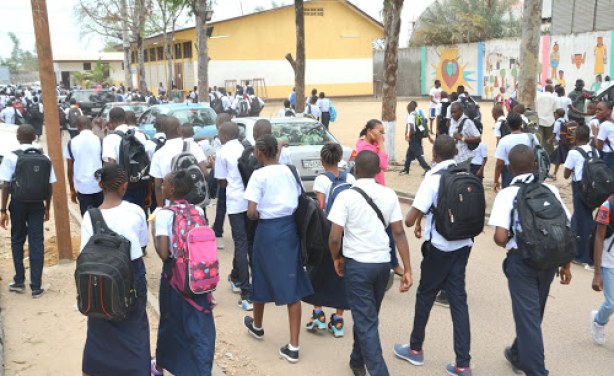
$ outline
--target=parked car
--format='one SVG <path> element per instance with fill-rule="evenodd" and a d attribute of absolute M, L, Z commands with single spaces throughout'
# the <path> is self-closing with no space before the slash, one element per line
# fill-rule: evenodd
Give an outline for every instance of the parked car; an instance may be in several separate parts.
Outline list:
<path fill-rule="evenodd" d="M 267 119 L 271 122 L 273 134 L 280 143 L 286 144 L 294 166 L 296 166 L 307 192 L 313 192 L 313 183 L 316 177 L 324 171 L 320 158 L 320 152 L 322 147 L 325 143 L 332 142 L 339 143 L 336 139 L 322 124 L 315 120 L 307 118 L 302 118 L 284 117 Z M 241 136 L 249 141 L 252 145 L 256 143 L 253 137 L 253 127 L 255 123 L 259 118 L 255 117 L 249 117 L 245 118 L 235 118 L 231 120 L 239 125 L 241 132 Z M 351 148 L 343 146 L 343 159 L 341 165 L 346 166 L 352 152 Z"/>
<path fill-rule="evenodd" d="M 12 124 L 0 123 L 0 138 L 3 142 L 0 142 L 0 163 L 5 155 L 15 150 L 19 149 L 20 145 L 16 137 L 17 131 L 18 126 Z"/>
<path fill-rule="evenodd" d="M 596 93 L 592 99 L 593 102 L 605 101 L 611 104 L 611 105 L 614 104 L 614 84 L 612 84 L 604 87 Z"/>
<path fill-rule="evenodd" d="M 112 102 L 106 104 L 95 116 L 92 122 L 95 130 L 104 134 L 106 133 L 106 129 L 109 118 L 109 113 L 112 108 L 116 107 L 120 107 L 127 111 L 133 111 L 138 119 L 143 113 L 149 109 L 150 105 L 144 102 Z"/>
<path fill-rule="evenodd" d="M 115 101 L 115 95 L 109 90 L 102 90 L 89 89 L 85 90 L 72 90 L 67 97 L 70 100 L 74 98 L 85 116 L 92 118 L 103 108 L 105 104 Z"/>
<path fill-rule="evenodd" d="M 179 119 L 180 124 L 191 123 L 194 127 L 195 134 L 193 138 L 197 141 L 207 138 L 212 138 L 217 135 L 217 129 L 215 125 L 217 116 L 214 110 L 207 105 L 203 104 L 195 104 L 173 103 L 171 104 L 162 104 L 152 106 L 140 116 L 138 123 L 140 130 L 145 133 L 148 137 L 153 137 L 156 132 L 153 124 L 157 116 L 162 115 L 173 116 Z"/>

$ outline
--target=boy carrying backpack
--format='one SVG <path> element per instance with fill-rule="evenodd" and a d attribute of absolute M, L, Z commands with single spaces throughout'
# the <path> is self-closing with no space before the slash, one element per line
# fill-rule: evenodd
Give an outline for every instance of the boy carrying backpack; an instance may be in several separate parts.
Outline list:
<path fill-rule="evenodd" d="M 405 175 L 409 173 L 411 162 L 415 159 L 419 162 L 420 166 L 424 169 L 424 173 L 430 170 L 430 166 L 424 158 L 424 152 L 422 144 L 422 139 L 427 136 L 432 143 L 433 141 L 427 127 L 427 121 L 423 111 L 417 108 L 417 104 L 415 101 L 411 101 L 407 106 L 406 129 L 405 139 L 409 144 L 406 154 L 406 158 L 403 170 L 398 174 Z"/>

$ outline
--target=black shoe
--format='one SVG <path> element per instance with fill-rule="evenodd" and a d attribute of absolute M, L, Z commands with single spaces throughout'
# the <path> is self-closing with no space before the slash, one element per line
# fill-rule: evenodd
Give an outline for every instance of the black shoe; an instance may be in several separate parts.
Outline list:
<path fill-rule="evenodd" d="M 354 376 L 366 376 L 367 374 L 365 366 L 353 366 L 350 362 L 350 368 L 352 371 Z"/>
<path fill-rule="evenodd" d="M 32 290 L 32 297 L 33 299 L 37 299 L 41 297 L 44 294 L 45 290 L 43 289 L 34 289 L 36 290 Z"/>
<path fill-rule="evenodd" d="M 518 357 L 512 350 L 512 347 L 506 347 L 504 351 L 504 355 L 506 359 L 510 364 L 514 373 L 518 374 L 522 374 L 523 372 L 520 368 Z"/>
<path fill-rule="evenodd" d="M 12 282 L 8 287 L 9 291 L 13 292 L 22 293 L 25 291 L 25 283 L 18 283 Z"/>
<path fill-rule="evenodd" d="M 253 317 L 249 316 L 245 316 L 244 319 L 244 326 L 248 329 L 248 333 L 250 334 L 257 339 L 262 339 L 264 335 L 264 331 L 265 330 L 261 329 L 256 330 L 254 327 L 254 321 Z"/>
<path fill-rule="evenodd" d="M 449 303 L 446 293 L 442 289 L 436 297 L 435 302 L 435 304 L 448 308 L 450 307 Z"/>
<path fill-rule="evenodd" d="M 286 360 L 291 363 L 297 363 L 299 360 L 299 352 L 298 350 L 294 351 L 289 349 L 289 345 L 284 345 L 286 346 L 281 347 L 279 351 L 279 355 Z"/>

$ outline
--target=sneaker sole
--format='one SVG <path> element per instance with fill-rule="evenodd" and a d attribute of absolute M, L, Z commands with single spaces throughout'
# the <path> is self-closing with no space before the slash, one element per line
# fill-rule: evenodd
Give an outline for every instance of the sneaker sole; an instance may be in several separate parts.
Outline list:
<path fill-rule="evenodd" d="M 603 341 L 600 341 L 596 340 L 593 334 L 593 327 L 595 324 L 595 318 L 598 312 L 599 311 L 592 311 L 590 317 L 591 315 L 591 336 L 593 340 L 594 343 L 601 346 L 606 344 L 605 343 L 605 337 Z"/>
<path fill-rule="evenodd" d="M 405 360 L 411 364 L 415 366 L 420 366 L 424 365 L 424 361 L 420 362 L 403 355 L 396 352 L 396 350 L 393 350 L 394 353 L 396 357 L 400 359 Z"/>
<path fill-rule="evenodd" d="M 21 289 L 15 288 L 10 288 L 10 286 L 8 290 L 11 292 L 20 293 L 18 294 L 23 294 L 25 292 L 25 288 Z"/>
<path fill-rule="evenodd" d="M 444 303 L 436 301 L 435 300 L 434 305 L 435 305 L 447 308 L 451 308 L 450 307 L 449 303 Z"/>
<path fill-rule="evenodd" d="M 264 335 L 259 335 L 255 333 L 243 322 L 243 325 L 246 329 L 248 333 L 249 334 L 256 339 L 261 340 L 263 339 Z"/>
<path fill-rule="evenodd" d="M 241 303 L 239 303 L 238 306 L 240 308 L 244 311 L 249 312 L 253 311 L 253 306 L 251 307 L 246 307 Z"/>
<path fill-rule="evenodd" d="M 329 331 L 333 336 L 335 338 L 340 338 L 344 337 L 344 333 L 340 333 L 334 330 L 329 329 Z"/>
<path fill-rule="evenodd" d="M 299 359 L 295 359 L 290 357 L 282 352 L 280 349 L 279 354 L 281 359 L 284 359 L 293 364 L 295 364 L 299 362 Z"/>

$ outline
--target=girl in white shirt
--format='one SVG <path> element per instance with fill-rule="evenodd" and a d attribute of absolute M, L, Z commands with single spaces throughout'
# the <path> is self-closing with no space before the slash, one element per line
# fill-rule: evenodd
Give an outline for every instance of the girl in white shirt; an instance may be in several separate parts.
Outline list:
<path fill-rule="evenodd" d="M 99 208 L 108 228 L 129 240 L 131 244 L 131 255 L 137 299 L 133 311 L 125 320 L 117 322 L 93 318 L 88 318 L 87 334 L 82 363 L 82 371 L 84 375 L 128 375 L 135 376 L 148 375 L 150 371 L 150 342 L 149 325 L 146 310 L 147 289 L 145 276 L 146 270 L 142 259 L 143 251 L 148 242 L 147 225 L 144 212 L 139 206 L 122 200 L 128 186 L 128 176 L 119 164 L 108 164 L 95 173 L 103 191 L 104 199 Z M 83 216 L 81 235 L 81 250 L 85 246 L 94 233 L 89 213 Z"/>
<path fill-rule="evenodd" d="M 253 308 L 253 317 L 246 316 L 243 321 L 250 334 L 258 339 L 262 339 L 264 335 L 262 324 L 265 303 L 273 302 L 277 305 L 287 305 L 290 325 L 290 343 L 280 348 L 279 355 L 294 364 L 299 361 L 299 341 L 301 314 L 301 299 L 313 293 L 312 287 L 306 272 L 302 266 L 300 244 L 295 220 L 293 215 L 298 205 L 298 197 L 301 191 L 300 185 L 289 166 L 281 165 L 277 162 L 278 144 L 274 136 L 267 134 L 257 139 L 255 147 L 257 160 L 263 167 L 254 171 L 249 180 L 244 196 L 248 201 L 248 217 L 252 220 L 257 220 L 258 224 L 253 245 L 252 268 Z"/>

